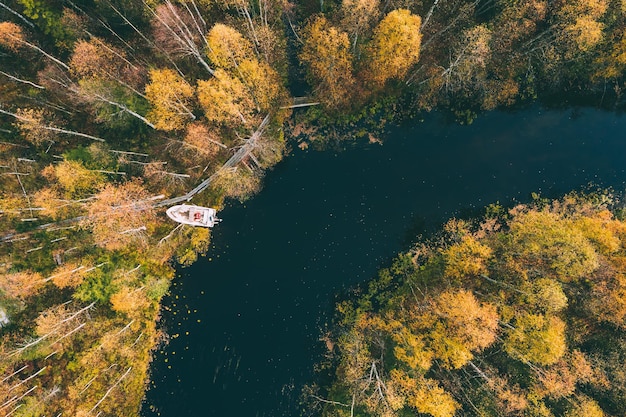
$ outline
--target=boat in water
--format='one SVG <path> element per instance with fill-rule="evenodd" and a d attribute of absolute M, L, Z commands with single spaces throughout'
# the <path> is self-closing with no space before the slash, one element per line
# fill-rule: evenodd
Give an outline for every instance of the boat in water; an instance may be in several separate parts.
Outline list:
<path fill-rule="evenodd" d="M 213 227 L 216 223 L 222 221 L 216 217 L 216 209 L 192 205 L 183 204 L 170 207 L 166 212 L 167 216 L 175 221 L 184 224 L 203 227 Z"/>

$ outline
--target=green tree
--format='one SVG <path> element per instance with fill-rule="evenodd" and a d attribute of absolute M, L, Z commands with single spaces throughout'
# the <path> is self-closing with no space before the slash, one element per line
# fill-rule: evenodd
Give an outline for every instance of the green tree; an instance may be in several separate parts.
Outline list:
<path fill-rule="evenodd" d="M 66 36 L 66 32 L 65 28 L 62 24 L 61 17 L 61 12 L 53 7 L 53 4 L 44 0 L 19 0 L 19 2 L 24 8 L 23 13 L 27 16 L 35 21 L 39 27 L 43 30 L 45 34 L 53 36 L 58 41 L 63 40 Z"/>

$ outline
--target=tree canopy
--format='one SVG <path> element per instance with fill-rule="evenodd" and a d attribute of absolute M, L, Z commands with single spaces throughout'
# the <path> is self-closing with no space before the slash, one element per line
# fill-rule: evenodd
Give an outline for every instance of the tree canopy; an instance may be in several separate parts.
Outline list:
<path fill-rule="evenodd" d="M 193 196 L 196 204 L 221 207 L 225 198 L 247 199 L 261 188 L 264 170 L 279 162 L 289 148 L 285 133 L 321 128 L 339 138 L 343 128 L 368 133 L 359 120 L 381 128 L 390 119 L 440 107 L 468 124 L 478 112 L 557 93 L 589 96 L 597 103 L 621 108 L 626 66 L 626 18 L 623 1 L 589 0 L 558 1 L 528 0 L 486 2 L 345 0 L 332 2 L 169 0 L 64 1 L 16 0 L 0 2 L 0 227 L 0 301 L 13 323 L 0 329 L 0 412 L 15 415 L 135 415 L 140 405 L 151 350 L 157 342 L 158 304 L 173 277 L 172 260 L 188 265 L 209 247 L 210 231 L 171 224 L 156 202 L 183 196 L 210 177 L 208 192 Z M 367 299 L 347 314 L 353 326 L 337 338 L 344 354 L 336 371 L 345 383 L 334 386 L 331 397 L 348 406 L 331 412 L 391 415 L 414 413 L 448 416 L 456 413 L 545 415 L 624 414 L 624 374 L 619 366 L 626 358 L 622 333 L 626 327 L 626 257 L 623 252 L 624 223 L 607 208 L 578 211 L 568 202 L 540 207 L 518 207 L 488 233 L 449 225 L 446 244 L 432 250 L 427 262 L 412 252 L 381 273 L 378 289 L 400 281 L 397 294 Z M 292 105 L 322 103 L 297 116 L 285 126 Z"/>
<path fill-rule="evenodd" d="M 323 415 L 401 416 L 416 412 L 432 416 L 476 415 L 571 416 L 621 415 L 624 411 L 620 378 L 614 372 L 613 357 L 625 354 L 624 316 L 598 314 L 599 300 L 617 311 L 624 306 L 617 296 L 610 300 L 602 295 L 608 282 L 614 282 L 626 273 L 622 256 L 626 243 L 621 227 L 625 224 L 606 209 L 607 200 L 597 196 L 573 195 L 560 200 L 515 207 L 503 215 L 470 222 L 451 221 L 444 227 L 445 231 L 397 258 L 359 297 L 338 304 L 339 317 L 327 366 L 335 372 L 329 385 L 310 387 L 316 393 L 310 399 Z M 610 228 L 590 228 L 596 222 L 615 225 Z"/>

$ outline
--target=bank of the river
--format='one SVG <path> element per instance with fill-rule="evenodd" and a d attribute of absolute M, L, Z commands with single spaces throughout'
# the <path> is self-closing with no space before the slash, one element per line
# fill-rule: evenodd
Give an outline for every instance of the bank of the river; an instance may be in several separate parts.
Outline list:
<path fill-rule="evenodd" d="M 222 211 L 223 222 L 214 231 L 208 255 L 180 273 L 165 301 L 161 326 L 172 338 L 156 355 L 152 365 L 152 384 L 147 394 L 142 415 L 180 416 L 293 416 L 299 412 L 300 387 L 313 379 L 313 367 L 326 348 L 319 340 L 330 320 L 337 295 L 370 278 L 398 252 L 408 247 L 417 234 L 433 229 L 453 215 L 480 212 L 485 205 L 498 201 L 506 205 L 516 201 L 527 201 L 533 191 L 546 196 L 557 196 L 591 183 L 623 190 L 626 164 L 626 123 L 619 114 L 590 109 L 545 110 L 535 107 L 523 111 L 487 113 L 470 126 L 447 123 L 435 113 L 423 121 L 394 129 L 384 139 L 384 145 L 359 143 L 345 152 L 319 152 L 295 150 L 266 177 L 264 190 L 244 205 L 231 204 Z"/>
<path fill-rule="evenodd" d="M 210 233 L 204 228 L 179 228 L 153 202 L 163 194 L 164 203 L 180 202 L 193 194 L 196 205 L 220 206 L 224 198 L 243 199 L 257 193 L 265 171 L 284 158 L 283 125 L 295 100 L 287 90 L 306 78 L 305 99 L 321 102 L 306 119 L 325 126 L 368 120 L 383 107 L 396 117 L 443 107 L 467 123 L 479 112 L 509 106 L 548 93 L 590 91 L 592 95 L 621 103 L 626 16 L 618 3 L 601 0 L 567 2 L 527 1 L 492 6 L 493 2 L 327 2 L 142 0 L 65 2 L 10 0 L 0 10 L 0 133 L 0 305 L 10 321 L 0 332 L 0 410 L 15 417 L 35 415 L 135 415 L 143 394 L 151 351 L 158 339 L 155 320 L 174 271 L 172 263 L 192 264 L 209 243 Z M 497 188 L 505 175 L 474 172 L 474 164 L 492 164 L 490 144 L 466 148 L 463 143 L 448 144 L 449 160 L 418 159 L 415 155 L 439 152 L 419 136 L 419 150 L 410 160 L 375 158 L 377 148 L 350 164 L 350 170 L 370 182 L 354 185 L 357 194 L 336 189 L 337 196 L 349 198 L 325 224 L 339 235 L 319 233 L 318 247 L 304 247 L 302 256 L 317 253 L 312 260 L 353 256 L 348 250 L 333 254 L 327 243 L 348 240 L 334 220 L 359 222 L 359 241 L 371 241 L 370 258 L 380 262 L 393 252 L 385 247 L 406 229 L 400 218 L 416 224 L 441 216 L 442 208 L 479 207 L 492 196 L 472 187 L 481 181 Z M 286 214 L 301 220 L 325 218 L 323 202 L 330 184 L 347 174 L 338 168 L 326 180 L 313 202 Z M 392 194 L 369 198 L 369 183 L 388 191 L 390 182 L 399 188 L 392 193 L 409 198 L 393 202 Z M 425 172 L 405 172 L 401 178 L 420 178 L 421 184 L 385 176 L 417 163 Z M 272 119 L 262 135 L 243 144 L 262 123 L 268 113 Z M 246 271 L 250 276 L 284 275 L 274 264 L 264 272 Z M 251 246 L 237 252 L 247 259 L 258 250 Z M 327 160 L 305 176 L 321 176 Z M 266 214 L 262 210 L 249 225 L 256 228 Z M 455 189 L 452 196 L 428 193 L 440 189 Z M 281 218 L 263 236 L 286 224 Z M 261 260 L 276 259 L 276 252 L 268 251 Z M 460 154 L 472 155 L 471 162 L 453 157 Z M 315 305 L 306 311 L 314 317 L 320 309 Z M 194 195 L 207 185 L 206 178 L 212 178 L 210 189 Z M 350 205 L 355 199 L 363 204 L 360 211 Z M 446 177 L 428 177 L 431 172 L 445 172 Z M 263 207 L 275 209 L 275 196 Z M 229 308 L 221 308 L 211 318 L 220 317 Z M 279 347 L 292 351 L 291 339 Z M 261 333 L 245 338 L 255 344 Z M 217 385 L 222 366 L 212 376 Z M 270 280 L 256 292 L 274 285 Z M 257 314 L 264 323 L 273 318 Z"/>

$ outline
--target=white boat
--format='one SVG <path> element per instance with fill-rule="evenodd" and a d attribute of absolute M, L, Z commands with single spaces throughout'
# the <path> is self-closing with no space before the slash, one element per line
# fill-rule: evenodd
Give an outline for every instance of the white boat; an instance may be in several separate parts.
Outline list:
<path fill-rule="evenodd" d="M 216 210 L 212 208 L 202 207 L 200 206 L 183 204 L 170 207 L 166 212 L 168 216 L 175 221 L 184 224 L 203 227 L 212 227 L 221 220 L 216 217 Z"/>

